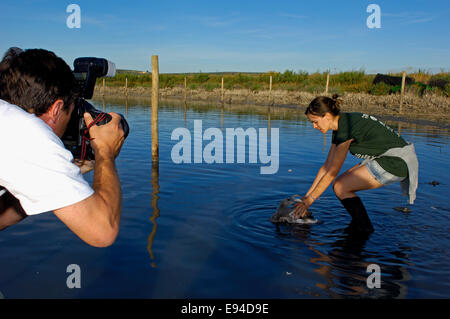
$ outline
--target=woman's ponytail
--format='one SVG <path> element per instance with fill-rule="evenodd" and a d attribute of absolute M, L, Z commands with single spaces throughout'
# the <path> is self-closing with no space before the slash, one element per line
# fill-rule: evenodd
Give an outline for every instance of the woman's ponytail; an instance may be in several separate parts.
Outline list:
<path fill-rule="evenodd" d="M 340 112 L 340 107 L 341 101 L 339 98 L 338 100 L 339 96 L 338 94 L 333 94 L 332 99 L 331 97 L 332 102 L 330 102 L 330 113 L 332 113 L 334 115 L 338 115 Z"/>

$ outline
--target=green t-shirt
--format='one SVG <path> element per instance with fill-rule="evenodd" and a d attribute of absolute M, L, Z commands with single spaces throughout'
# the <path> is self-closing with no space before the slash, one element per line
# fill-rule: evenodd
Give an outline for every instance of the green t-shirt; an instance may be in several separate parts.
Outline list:
<path fill-rule="evenodd" d="M 350 139 L 354 139 L 349 148 L 351 154 L 363 159 L 372 158 L 380 155 L 391 148 L 402 147 L 407 145 L 406 141 L 396 132 L 388 126 L 374 117 L 363 113 L 341 113 L 338 122 L 338 130 L 333 132 L 332 139 L 332 143 L 337 145 Z M 401 158 L 384 156 L 376 159 L 376 160 L 384 170 L 394 175 L 401 177 L 408 177 L 408 169 L 407 165 Z"/>

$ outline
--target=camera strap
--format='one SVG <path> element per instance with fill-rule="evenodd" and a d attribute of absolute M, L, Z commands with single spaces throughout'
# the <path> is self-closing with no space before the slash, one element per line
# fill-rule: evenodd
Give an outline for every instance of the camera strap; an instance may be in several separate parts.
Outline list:
<path fill-rule="evenodd" d="M 94 140 L 89 137 L 89 129 L 94 125 L 104 120 L 107 116 L 107 114 L 103 112 L 99 114 L 98 115 L 89 125 L 88 124 L 85 130 L 83 130 L 82 138 L 82 142 L 81 159 L 83 161 L 85 157 L 87 148 L 87 143 L 92 140 Z"/>

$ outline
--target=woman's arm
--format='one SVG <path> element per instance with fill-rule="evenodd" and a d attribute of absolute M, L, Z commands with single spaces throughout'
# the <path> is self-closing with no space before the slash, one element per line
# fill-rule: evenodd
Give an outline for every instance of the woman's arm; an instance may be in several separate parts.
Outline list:
<path fill-rule="evenodd" d="M 299 217 L 303 217 L 306 213 L 307 209 L 328 187 L 337 176 L 344 162 L 348 152 L 351 142 L 354 140 L 352 139 L 335 146 L 334 155 L 328 159 L 332 160 L 328 164 L 328 168 L 318 181 L 315 186 L 313 185 L 308 192 L 307 196 L 304 197 L 302 203 L 297 204 L 294 213 L 295 216 Z M 331 154 L 331 148 L 330 151 Z"/>
<path fill-rule="evenodd" d="M 334 157 L 336 150 L 336 145 L 332 144 L 328 153 L 327 158 L 325 162 L 319 170 L 312 185 L 304 197 L 308 197 L 315 188 L 325 174 L 329 171 L 331 163 L 333 162 Z"/>

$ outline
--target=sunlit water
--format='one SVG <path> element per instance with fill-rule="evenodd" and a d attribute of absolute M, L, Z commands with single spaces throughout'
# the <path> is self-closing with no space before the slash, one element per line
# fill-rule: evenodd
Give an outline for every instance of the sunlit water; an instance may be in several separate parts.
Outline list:
<path fill-rule="evenodd" d="M 114 245 L 104 249 L 92 248 L 81 241 L 51 213 L 31 217 L 0 233 L 0 296 L 7 298 L 92 298 L 323 298 L 360 297 L 419 298 L 446 298 L 450 297 L 449 217 L 450 209 L 448 173 L 450 169 L 448 129 L 405 125 L 400 130 L 405 139 L 414 143 L 420 162 L 419 188 L 416 201 L 410 213 L 397 212 L 393 207 L 408 206 L 398 184 L 379 189 L 360 193 L 376 231 L 366 240 L 351 238 L 343 232 L 351 219 L 329 188 L 311 208 L 320 223 L 312 225 L 276 226 L 269 221 L 281 200 L 292 194 L 305 194 L 326 156 L 331 138 L 313 129 L 300 112 L 290 116 L 272 114 L 270 128 L 279 128 L 280 155 L 278 174 L 260 175 L 260 164 L 173 164 L 170 153 L 177 141 L 170 140 L 174 128 L 186 127 L 193 133 L 193 120 L 202 120 L 203 128 L 269 128 L 268 115 L 263 112 L 248 114 L 229 109 L 188 107 L 186 113 L 183 107 L 160 106 L 159 129 L 160 156 L 159 173 L 151 171 L 151 108 L 143 102 L 123 104 L 96 102 L 98 108 L 122 113 L 127 116 L 131 131 L 117 162 L 123 193 L 123 206 L 120 233 Z M 66 271 L 69 264 L 79 264 L 81 272 L 81 288 L 68 289 L 66 282 L 70 274 Z M 369 289 L 367 283 L 369 264 L 378 264 L 381 270 L 381 287 Z M 357 163 L 356 159 L 349 155 L 341 172 Z M 400 129 L 397 122 L 388 122 L 393 128 Z M 88 173 L 86 177 L 91 183 L 94 174 Z M 440 181 L 439 185 L 431 186 L 430 181 Z"/>

